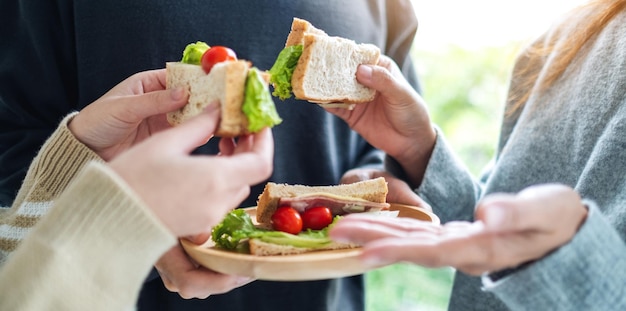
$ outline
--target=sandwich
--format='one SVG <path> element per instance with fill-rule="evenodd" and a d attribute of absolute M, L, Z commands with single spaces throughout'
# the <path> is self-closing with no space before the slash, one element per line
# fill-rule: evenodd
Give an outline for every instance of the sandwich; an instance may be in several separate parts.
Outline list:
<path fill-rule="evenodd" d="M 166 83 L 166 88 L 183 87 L 189 90 L 189 100 L 187 104 L 178 110 L 167 114 L 168 122 L 173 125 L 177 125 L 202 112 L 208 105 L 219 104 L 221 113 L 220 121 L 215 136 L 224 137 L 235 137 L 248 134 L 255 133 L 266 127 L 272 127 L 283 122 L 277 112 L 268 87 L 268 74 L 252 66 L 251 62 L 237 59 L 236 55 L 231 49 L 220 46 L 209 47 L 205 42 L 197 42 L 188 45 L 184 50 L 182 60 L 178 62 L 166 62 L 166 69 L 167 74 Z"/>
<path fill-rule="evenodd" d="M 257 202 L 255 223 L 243 209 L 237 209 L 228 214 L 223 221 L 212 229 L 212 239 L 218 248 L 237 251 L 259 256 L 291 255 L 317 251 L 356 248 L 358 244 L 334 242 L 328 236 L 328 231 L 336 221 L 346 214 L 358 213 L 384 214 L 388 216 L 397 216 L 397 213 L 388 211 L 390 205 L 385 201 L 388 190 L 385 178 L 380 178 L 349 184 L 326 186 L 313 186 L 267 183 Z"/>
<path fill-rule="evenodd" d="M 357 82 L 356 77 L 356 70 L 360 64 L 376 65 L 380 56 L 380 49 L 375 45 L 364 43 L 359 44 L 352 40 L 335 36 L 330 36 L 307 21 L 299 18 L 294 18 L 284 49 L 280 52 L 274 64 L 269 71 L 271 76 L 270 81 L 274 88 L 273 95 L 278 97 L 282 100 L 290 98 L 293 93 L 295 98 L 319 104 L 344 103 L 343 107 L 349 107 L 353 104 L 372 101 L 376 92 Z"/>

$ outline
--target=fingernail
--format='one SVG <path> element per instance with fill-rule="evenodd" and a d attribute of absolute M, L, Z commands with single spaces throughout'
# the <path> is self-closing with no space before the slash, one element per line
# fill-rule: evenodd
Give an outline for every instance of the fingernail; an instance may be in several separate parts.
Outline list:
<path fill-rule="evenodd" d="M 177 87 L 171 91 L 171 99 L 175 101 L 177 101 L 182 100 L 185 95 L 186 91 L 185 89 L 181 87 Z"/>
<path fill-rule="evenodd" d="M 363 82 L 370 82 L 372 79 L 372 74 L 373 70 L 371 66 L 367 65 L 361 65 L 357 68 L 357 72 L 362 83 Z"/>

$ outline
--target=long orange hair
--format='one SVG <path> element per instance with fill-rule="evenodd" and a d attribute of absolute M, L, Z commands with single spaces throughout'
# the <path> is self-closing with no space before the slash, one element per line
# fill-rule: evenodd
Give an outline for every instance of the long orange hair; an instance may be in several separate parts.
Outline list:
<path fill-rule="evenodd" d="M 559 41 L 555 39 L 549 41 L 544 45 L 539 45 L 524 51 L 524 55 L 525 61 L 516 65 L 517 69 L 515 72 L 520 73 L 521 80 L 516 81 L 514 88 L 510 90 L 507 101 L 511 104 L 506 114 L 511 115 L 519 109 L 524 106 L 534 88 L 535 84 L 540 73 L 538 66 L 542 59 L 552 52 L 560 53 L 560 55 L 554 62 L 548 70 L 544 80 L 537 87 L 537 91 L 544 91 L 554 83 L 564 72 L 577 54 L 585 44 L 605 27 L 613 17 L 626 8 L 626 0 L 595 0 L 578 7 L 571 14 L 584 11 L 593 13 L 588 15 L 584 24 L 578 26 L 579 31 L 574 32 L 573 34 L 564 40 Z"/>

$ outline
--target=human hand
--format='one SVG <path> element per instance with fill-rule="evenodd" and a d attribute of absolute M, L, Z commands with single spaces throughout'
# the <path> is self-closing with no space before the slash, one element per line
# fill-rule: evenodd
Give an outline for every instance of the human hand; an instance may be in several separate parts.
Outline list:
<path fill-rule="evenodd" d="M 210 105 L 207 111 L 183 124 L 152 136 L 109 162 L 111 167 L 154 212 L 175 235 L 181 237 L 201 234 L 206 232 L 249 195 L 251 185 L 259 183 L 268 178 L 271 174 L 273 162 L 273 141 L 270 129 L 266 129 L 243 140 L 236 146 L 230 156 L 189 155 L 195 148 L 206 143 L 212 137 L 220 114 L 215 105 Z"/>
<path fill-rule="evenodd" d="M 540 258 L 571 240 L 586 217 L 587 210 L 575 190 L 562 185 L 550 184 L 527 188 L 516 195 L 496 194 L 485 197 L 477 206 L 475 222 L 450 222 L 442 226 L 426 222 L 406 218 L 390 219 L 374 218 L 356 214 L 347 216 L 338 222 L 330 232 L 331 238 L 341 241 L 348 241 L 364 244 L 362 259 L 368 264 L 374 267 L 397 262 L 410 262 L 428 267 L 452 266 L 465 273 L 475 275 L 515 267 L 523 263 Z"/>
<path fill-rule="evenodd" d="M 106 161 L 113 159 L 118 154 L 155 133 L 170 127 L 164 114 L 175 110 L 187 104 L 188 93 L 182 88 L 165 90 L 165 69 L 137 73 L 117 85 L 101 97 L 80 111 L 71 121 L 68 126 L 69 130 L 75 135 L 77 139 L 90 148 Z"/>
<path fill-rule="evenodd" d="M 197 264 L 188 256 L 179 244 L 171 249 L 159 259 L 155 266 L 165 286 L 169 291 L 178 293 L 181 297 L 186 299 L 197 298 L 204 299 L 214 294 L 225 293 L 255 280 L 253 278 L 222 274 L 203 267 Z"/>
<path fill-rule="evenodd" d="M 212 136 L 217 124 L 219 113 L 213 105 L 210 110 L 179 126 L 152 136 L 111 161 L 110 165 L 144 201 L 176 236 L 182 237 L 191 236 L 194 242 L 201 243 L 208 238 L 211 227 L 223 219 L 224 215 L 249 195 L 250 185 L 259 183 L 268 178 L 272 171 L 273 141 L 270 128 L 255 134 L 240 138 L 236 144 L 228 139 L 222 139 L 228 148 L 221 156 L 189 155 L 196 147 L 205 143 Z M 253 279 L 226 275 L 211 271 L 198 265 L 188 257 L 179 244 L 163 255 L 155 265 L 165 285 L 170 291 L 177 292 L 184 298 L 206 298 L 211 294 L 222 293 L 251 282 Z"/>
<path fill-rule="evenodd" d="M 352 110 L 336 108 L 326 108 L 326 110 L 340 117 L 354 130 L 375 147 L 384 151 L 398 161 L 403 167 L 414 184 L 420 183 L 436 139 L 436 134 L 430 120 L 424 101 L 403 77 L 401 71 L 391 59 L 382 55 L 377 66 L 359 65 L 357 72 L 357 79 L 360 83 L 377 91 L 373 102 L 356 104 Z"/>
<path fill-rule="evenodd" d="M 420 207 L 432 211 L 431 206 L 420 198 L 411 188 L 407 183 L 385 171 L 376 169 L 357 168 L 347 171 L 341 178 L 340 183 L 344 184 L 351 183 L 378 178 L 379 177 L 384 177 L 387 182 L 389 191 L 387 195 L 387 202 L 405 204 Z"/>

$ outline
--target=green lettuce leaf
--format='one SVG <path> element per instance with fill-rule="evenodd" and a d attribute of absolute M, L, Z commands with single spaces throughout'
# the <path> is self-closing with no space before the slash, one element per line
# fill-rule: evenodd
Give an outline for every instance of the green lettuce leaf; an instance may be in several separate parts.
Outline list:
<path fill-rule="evenodd" d="M 282 122 L 282 120 L 278 114 L 272 98 L 258 69 L 254 67 L 249 71 L 246 81 L 245 92 L 245 97 L 242 109 L 248 120 L 248 130 L 253 133 L 257 132 L 266 127 L 272 127 Z"/>
<path fill-rule="evenodd" d="M 196 65 L 200 65 L 202 56 L 210 47 L 209 45 L 201 41 L 196 41 L 198 42 L 188 44 L 185 48 L 183 52 L 183 56 L 181 62 Z"/>
<path fill-rule="evenodd" d="M 292 90 L 291 81 L 295 68 L 302 53 L 303 49 L 302 45 L 287 46 L 280 52 L 275 62 L 269 71 L 271 75 L 270 81 L 274 87 L 273 95 L 278 97 L 282 100 L 284 100 L 291 97 Z"/>
<path fill-rule="evenodd" d="M 236 209 L 227 214 L 223 221 L 212 229 L 212 239 L 218 247 L 230 250 L 238 250 L 243 249 L 241 244 L 249 239 L 256 238 L 269 243 L 316 249 L 323 247 L 332 242 L 328 235 L 328 230 L 340 217 L 336 216 L 331 225 L 321 230 L 307 230 L 295 235 L 284 232 L 257 228 L 253 223 L 251 218 L 244 210 Z"/>

